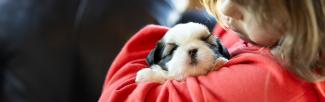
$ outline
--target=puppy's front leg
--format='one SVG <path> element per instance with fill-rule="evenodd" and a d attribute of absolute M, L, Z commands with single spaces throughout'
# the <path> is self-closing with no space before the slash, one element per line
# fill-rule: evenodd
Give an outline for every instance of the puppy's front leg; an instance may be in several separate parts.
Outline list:
<path fill-rule="evenodd" d="M 151 68 L 147 68 L 141 69 L 141 70 L 137 72 L 136 79 L 135 81 L 138 83 L 143 82 L 153 82 L 164 83 L 167 79 L 167 71 L 163 70 L 162 69 L 159 65 L 152 65 Z"/>

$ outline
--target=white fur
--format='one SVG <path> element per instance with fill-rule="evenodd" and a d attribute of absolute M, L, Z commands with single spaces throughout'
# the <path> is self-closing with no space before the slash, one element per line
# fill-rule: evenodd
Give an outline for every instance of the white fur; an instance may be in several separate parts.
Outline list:
<path fill-rule="evenodd" d="M 151 68 L 146 68 L 141 70 L 137 73 L 136 82 L 157 82 L 162 83 L 168 80 L 182 80 L 189 76 L 195 76 L 204 75 L 208 73 L 209 71 L 214 70 L 222 65 L 228 61 L 228 60 L 222 57 L 216 59 L 213 51 L 201 40 L 202 36 L 208 36 L 209 32 L 206 26 L 196 23 L 188 23 L 182 24 L 177 25 L 169 30 L 163 38 L 162 40 L 164 44 L 174 43 L 178 45 L 178 48 L 174 52 L 173 58 L 168 62 L 166 64 L 168 71 L 162 70 L 160 66 L 156 65 L 151 66 Z M 188 54 L 188 50 L 195 48 L 199 49 L 198 50 L 197 55 L 197 64 L 192 66 L 190 63 L 191 59 Z"/>

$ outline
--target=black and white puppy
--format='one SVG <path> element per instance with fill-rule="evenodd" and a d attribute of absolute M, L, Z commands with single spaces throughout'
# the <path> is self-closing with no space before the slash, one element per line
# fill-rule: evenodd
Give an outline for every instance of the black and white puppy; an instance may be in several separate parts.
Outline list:
<path fill-rule="evenodd" d="M 162 83 L 168 80 L 182 80 L 189 76 L 197 76 L 206 74 L 210 71 L 214 70 L 220 67 L 224 64 L 230 59 L 230 55 L 227 50 L 214 35 L 211 34 L 207 28 L 207 27 L 201 24 L 189 22 L 191 23 L 179 24 L 170 29 L 158 43 L 154 49 L 150 53 L 147 57 L 147 62 L 150 66 L 150 68 L 145 68 L 137 72 L 136 82 L 155 82 Z"/>

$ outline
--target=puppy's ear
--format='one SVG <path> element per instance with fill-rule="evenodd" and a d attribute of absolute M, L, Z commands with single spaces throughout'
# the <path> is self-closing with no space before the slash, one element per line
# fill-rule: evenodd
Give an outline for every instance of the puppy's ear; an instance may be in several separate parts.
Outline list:
<path fill-rule="evenodd" d="M 163 45 L 160 41 L 155 48 L 150 52 L 146 59 L 147 63 L 150 65 L 156 64 L 161 60 L 161 56 L 163 48 Z"/>
<path fill-rule="evenodd" d="M 223 46 L 218 38 L 216 40 L 216 44 L 218 45 L 218 49 L 222 56 L 226 58 L 226 59 L 230 59 L 231 57 L 227 49 Z"/>

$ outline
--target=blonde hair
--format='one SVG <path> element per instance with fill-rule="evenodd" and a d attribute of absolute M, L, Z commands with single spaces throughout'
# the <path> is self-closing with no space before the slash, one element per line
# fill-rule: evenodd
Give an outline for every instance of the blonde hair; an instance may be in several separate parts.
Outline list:
<path fill-rule="evenodd" d="M 279 24 L 276 17 L 286 17 L 285 28 L 285 35 L 281 38 L 275 51 L 277 52 L 276 56 L 282 60 L 288 69 L 296 75 L 305 80 L 311 82 L 323 81 L 325 78 L 325 0 L 273 0 L 271 4 L 271 0 L 232 0 L 230 1 L 238 4 L 246 9 L 253 14 L 256 18 L 257 22 L 263 25 L 266 24 L 270 25 L 275 24 Z M 201 0 L 201 1 L 206 9 L 219 20 L 219 13 L 216 6 L 218 2 L 215 0 Z M 274 9 L 276 5 L 276 11 Z"/>

